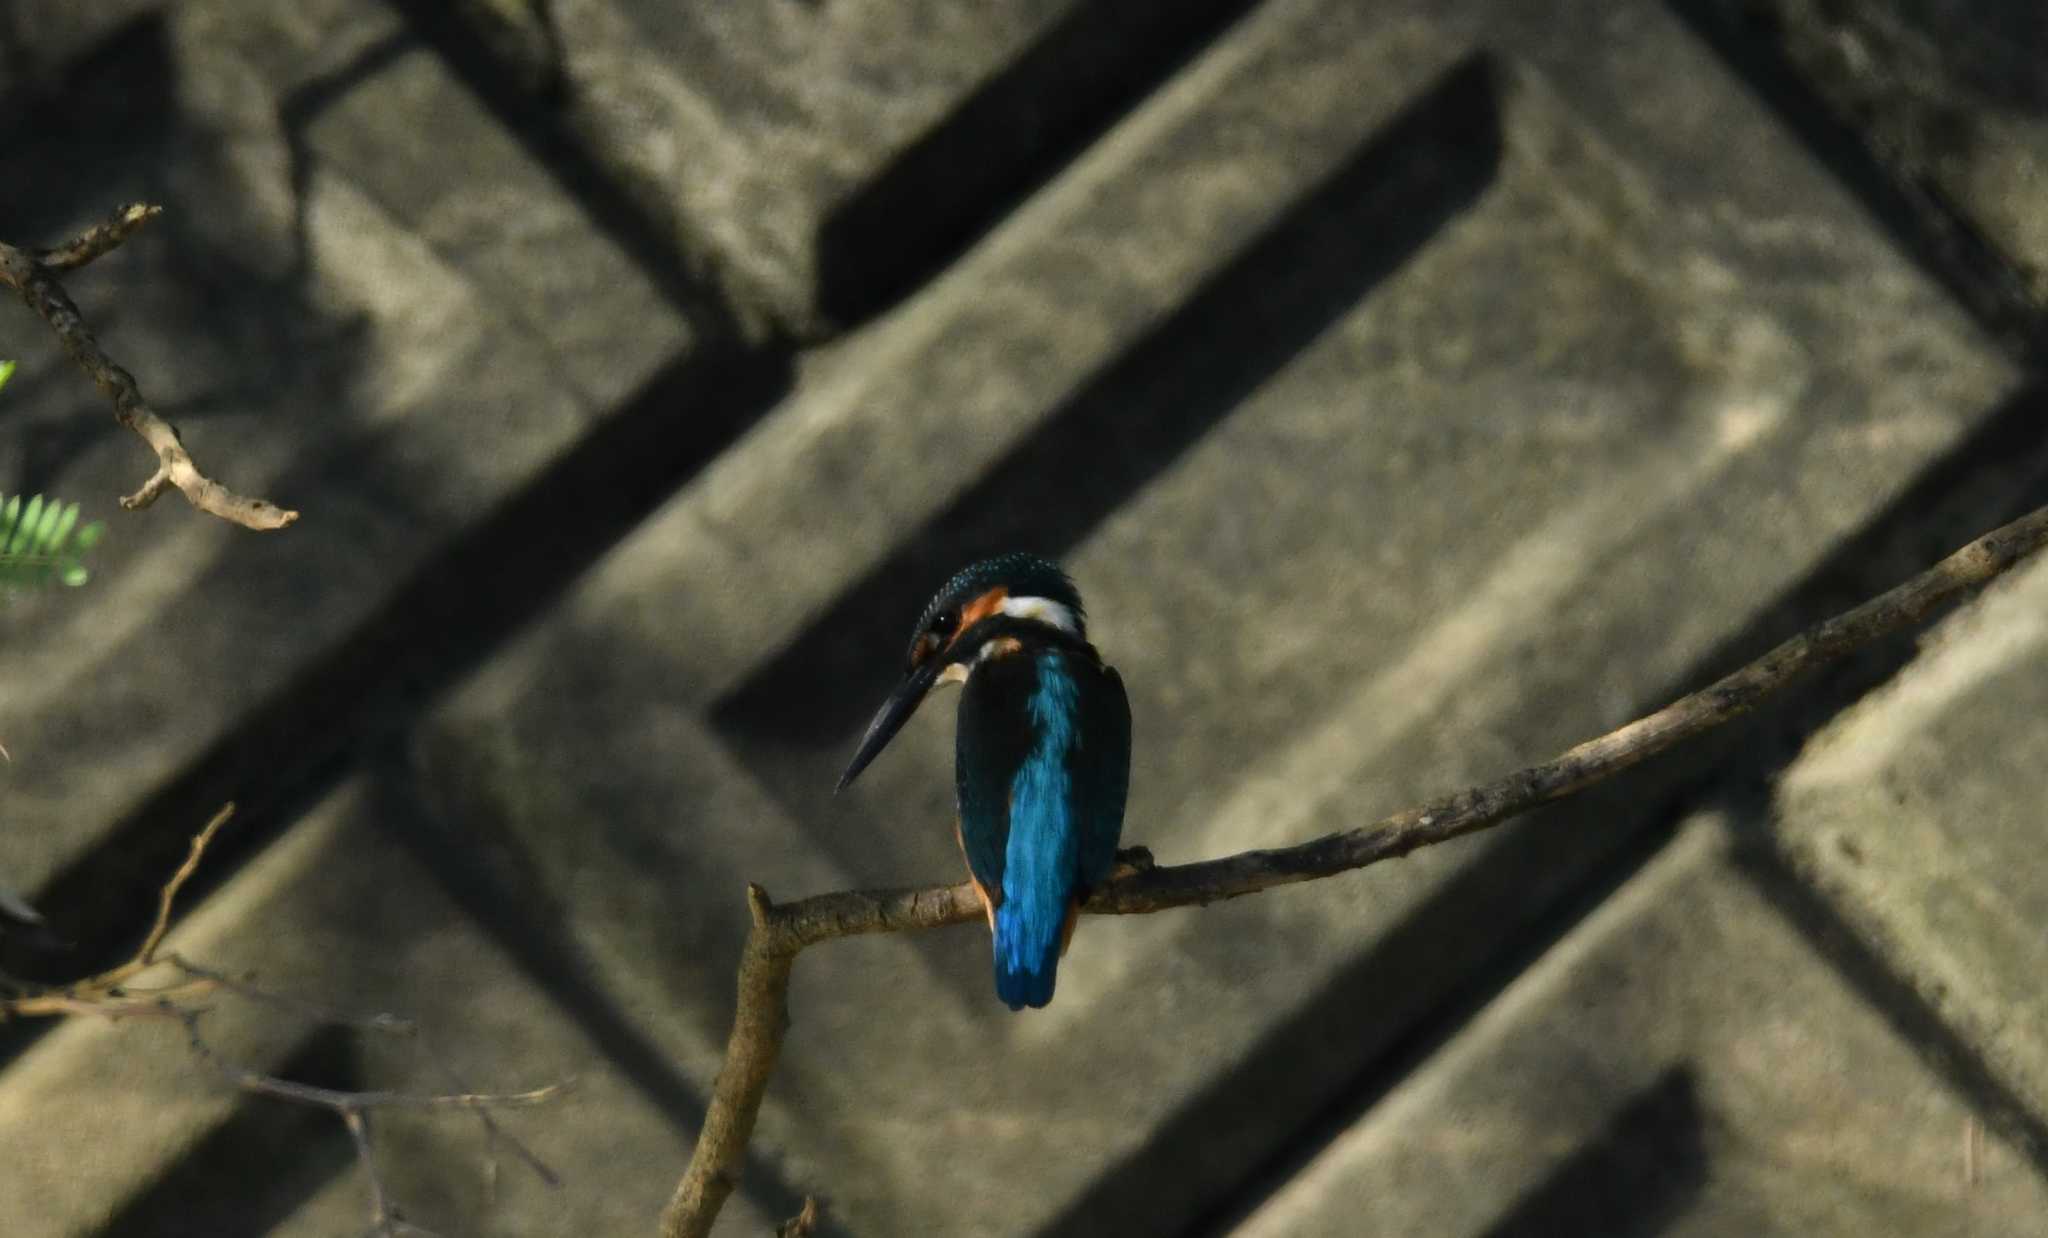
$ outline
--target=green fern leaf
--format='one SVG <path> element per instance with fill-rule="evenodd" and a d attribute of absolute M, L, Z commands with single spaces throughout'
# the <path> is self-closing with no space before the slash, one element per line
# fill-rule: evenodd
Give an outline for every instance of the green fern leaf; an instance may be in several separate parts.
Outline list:
<path fill-rule="evenodd" d="M 79 527 L 79 505 L 35 496 L 25 502 L 17 495 L 0 502 L 0 592 L 43 587 L 55 581 L 72 587 L 85 583 L 90 575 L 82 560 L 105 532 L 105 525 L 95 521 Z"/>
<path fill-rule="evenodd" d="M 6 548 L 6 554 L 19 555 L 26 552 L 30 540 L 39 527 L 44 504 L 41 495 L 31 497 L 20 513 L 20 519 Z M 10 517 L 14 514 L 10 506 Z M 14 502 L 19 502 L 18 496 Z"/>

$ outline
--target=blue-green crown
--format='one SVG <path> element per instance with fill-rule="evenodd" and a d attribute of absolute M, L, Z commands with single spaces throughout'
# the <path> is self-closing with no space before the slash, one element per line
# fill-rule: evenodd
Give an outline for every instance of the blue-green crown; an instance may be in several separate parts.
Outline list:
<path fill-rule="evenodd" d="M 946 610 L 958 608 L 1000 585 L 1013 597 L 1040 597 L 1060 603 L 1072 611 L 1078 632 L 1086 633 L 1081 597 L 1071 579 L 1054 563 L 1029 553 L 1012 552 L 979 561 L 955 574 L 939 591 L 922 614 L 913 633 L 913 641 L 929 627 L 935 617 Z"/>

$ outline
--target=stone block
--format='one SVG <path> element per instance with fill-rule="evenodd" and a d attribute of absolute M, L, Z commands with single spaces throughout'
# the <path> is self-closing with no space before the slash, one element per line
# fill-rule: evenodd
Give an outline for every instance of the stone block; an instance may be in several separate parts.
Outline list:
<path fill-rule="evenodd" d="M 1648 1234 L 1687 1235 L 2029 1234 L 2048 1205 L 2048 1188 L 2023 1152 L 1996 1135 L 1804 938 L 1734 861 L 1725 817 L 1697 815 L 1658 857 L 1344 1131 L 1233 1231 L 1251 1238 L 1397 1233 L 1456 1235 Z"/>
<path fill-rule="evenodd" d="M 2048 777 L 2037 757 L 2048 707 L 2048 561 L 2028 565 L 1935 629 L 1910 667 L 1815 738 L 1782 780 L 1768 825 L 1797 872 L 1812 883 L 1840 917 L 2034 1115 L 2048 1114 L 2048 1050 L 2039 1033 L 2048 1013 L 2039 978 L 2048 972 L 2048 874 L 2039 862 Z"/>
<path fill-rule="evenodd" d="M 583 1232 L 648 1233 L 684 1162 L 698 1116 L 665 1105 L 604 1041 L 602 1010 L 566 1007 L 508 958 L 413 853 L 410 824 L 416 813 L 393 783 L 353 778 L 192 912 L 169 940 L 180 955 L 252 981 L 287 1005 L 214 995 L 200 1025 L 209 1046 L 239 1065 L 329 1087 L 423 1093 L 510 1091 L 569 1081 L 569 1093 L 541 1108 L 496 1111 L 493 1118 L 561 1177 L 552 1189 L 468 1113 L 378 1108 L 369 1117 L 384 1186 L 409 1220 L 438 1232 L 498 1236 Z M 368 1188 L 340 1119 L 328 1111 L 236 1092 L 188 1049 L 185 1028 L 171 1020 L 71 1018 L 0 1072 L 0 1139 L 8 1191 L 23 1201 L 8 1230 L 25 1238 L 124 1233 L 261 1232 L 281 1235 L 354 1233 L 368 1228 Z M 327 1027 L 294 1001 L 360 1018 L 387 1013 L 416 1023 L 414 1036 Z M 741 1199 L 730 1223 L 759 1234 L 773 1227 Z"/>
<path fill-rule="evenodd" d="M 73 498 L 112 525 L 87 588 L 23 600 L 0 613 L 12 659 L 0 671 L 0 734 L 16 758 L 5 774 L 10 827 L 0 841 L 0 875 L 29 894 L 65 879 L 58 933 L 102 949 L 99 897 L 121 898 L 180 847 L 177 820 L 156 831 L 147 807 L 199 767 L 213 770 L 181 805 L 273 789 L 329 757 L 346 738 L 333 723 L 394 677 L 394 651 L 422 641 L 442 619 L 383 613 L 439 555 L 599 431 L 617 423 L 624 396 L 695 346 L 688 325 L 608 243 L 577 223 L 577 209 L 379 4 L 327 3 L 298 6 L 181 5 L 128 27 L 74 70 L 67 108 L 24 115 L 13 156 L 39 172 L 0 187 L 11 241 L 51 242 L 129 198 L 163 202 L 166 214 L 128 244 L 68 280 L 90 323 L 215 477 L 305 512 L 299 525 L 259 537 L 191 512 L 174 493 L 142 515 L 115 511 L 112 498 L 137 486 L 154 462 L 33 317 L 13 306 L 8 348 L 23 360 L 0 435 L 0 488 Z"/>
<path fill-rule="evenodd" d="M 1241 0 L 1188 0 L 1100 5 L 1054 0 L 967 7 L 930 2 L 799 5 L 770 0 L 680 6 L 658 0 L 569 0 L 542 7 L 478 2 L 457 8 L 472 24 L 448 32 L 451 40 L 475 39 L 504 60 L 511 79 L 539 98 L 698 271 L 727 290 L 742 315 L 814 338 L 882 309 L 950 260 L 1008 207 L 1247 7 Z M 422 24 L 447 28 L 437 5 L 409 7 Z"/>
<path fill-rule="evenodd" d="M 1683 0 L 1682 6 L 1717 28 L 1735 57 L 1752 61 L 1764 74 L 1780 74 L 1818 103 L 1814 135 L 1822 145 L 1857 148 L 1884 171 L 1870 189 L 1914 217 L 1922 246 L 1985 317 L 2011 336 L 2011 345 L 2032 358 L 2041 356 L 2048 317 L 2048 225 L 2037 205 L 2048 182 L 2048 16 L 2032 0 L 1888 0 L 1845 6 L 1810 0 Z"/>
<path fill-rule="evenodd" d="M 782 895 L 952 877 L 949 726 L 942 700 L 844 797 L 827 794 L 929 590 L 969 557 L 1019 545 L 1063 555 L 1084 587 L 1101 645 L 1131 686 L 1138 749 L 1128 838 L 1173 861 L 1307 838 L 1541 757 L 1656 705 L 1931 462 L 1989 417 L 2014 374 L 1668 13 L 1590 0 L 1540 14 L 1498 4 L 1357 6 L 1303 1 L 1263 6 L 916 297 L 806 364 L 796 391 L 423 727 L 414 750 L 453 854 L 482 856 L 504 916 L 542 907 L 624 1001 L 712 1041 L 726 1025 L 744 879 Z M 1646 820 L 1637 804 L 1565 833 L 1507 832 L 1369 874 L 1192 913 L 1083 924 L 1049 1011 L 1020 1019 L 992 1000 L 985 940 L 976 931 L 831 943 L 798 963 L 791 1042 L 763 1114 L 758 1151 L 784 1185 L 823 1194 L 853 1232 L 1122 1233 L 1187 1225 L 1385 1052 Z"/>

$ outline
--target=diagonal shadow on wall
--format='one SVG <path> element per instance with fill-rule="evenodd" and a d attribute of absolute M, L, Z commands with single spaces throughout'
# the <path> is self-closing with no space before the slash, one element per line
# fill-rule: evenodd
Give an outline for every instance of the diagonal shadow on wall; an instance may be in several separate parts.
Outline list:
<path fill-rule="evenodd" d="M 98 1234 L 100 1238 L 211 1238 L 217 1234 L 267 1234 L 335 1178 L 356 1165 L 356 1152 L 338 1117 L 326 1109 L 245 1095 L 229 1117 L 163 1169 L 158 1177 L 119 1206 Z M 313 1032 L 272 1072 L 277 1078 L 352 1091 L 364 1087 L 352 1032 L 330 1026 Z M 194 1088 L 216 1086 L 210 1067 L 195 1058 L 191 1065 Z M 223 1183 L 248 1182 L 245 1193 L 223 1189 Z"/>
<path fill-rule="evenodd" d="M 1501 154 L 1500 102 L 1493 66 L 1482 56 L 1460 63 L 1210 278 L 1181 306 L 1080 386 L 1040 427 L 836 600 L 783 650 L 713 707 L 712 722 L 799 820 L 811 820 L 823 847 L 856 847 L 860 831 L 822 827 L 817 799 L 794 789 L 827 786 L 868 711 L 889 686 L 906 621 L 935 585 L 963 563 L 998 549 L 1029 548 L 1056 556 L 1071 550 L 1419 250 L 1493 182 Z"/>
<path fill-rule="evenodd" d="M 2037 368 L 2048 358 L 2048 314 L 2036 302 L 2025 275 L 1939 187 L 1894 175 L 1851 117 L 1841 115 L 1815 91 L 1781 48 L 1765 7 L 1728 0 L 1664 0 L 1670 10 L 1723 59 L 1829 171 L 1861 199 L 1908 256 L 1957 298 L 2016 359 Z M 2014 36 L 2039 41 L 2043 36 L 2036 18 L 2031 32 L 2014 23 Z M 1998 6 L 2017 14 L 2021 6 Z"/>
<path fill-rule="evenodd" d="M 953 259 L 1024 195 L 1043 183 L 1250 6 L 1243 0 L 1128 0 L 1117 4 L 1079 3 L 824 220 L 818 239 L 817 304 L 827 318 L 842 325 L 861 321 L 904 296 Z"/>
<path fill-rule="evenodd" d="M 1500 1221 L 1486 1231 L 1485 1238 L 1550 1238 L 1555 1235 L 1596 1234 L 1611 1238 L 1655 1238 L 1701 1192 L 1709 1173 L 1704 1120 L 1692 1071 L 1682 1064 L 1666 1071 L 1552 1174 L 1520 1199 Z"/>
<path fill-rule="evenodd" d="M 1101 1178 L 1047 1233 L 1113 1234 L 1118 1218 L 1152 1205 L 1131 1186 L 1178 1172 L 1218 1143 L 1245 1104 L 1302 1115 L 1295 1137 L 1269 1149 L 1250 1172 L 1218 1163 L 1202 1180 L 1214 1193 L 1176 1233 L 1226 1234 L 1593 910 L 1656 854 L 1706 788 L 1750 787 L 1760 797 L 1813 732 L 1906 665 L 1917 645 L 1910 635 L 1879 642 L 1796 687 L 1783 702 L 1492 832 L 1484 859 L 1467 867 L 1180 1109 L 1145 1146 Z M 2038 430 L 2048 407 L 2048 388 L 2036 383 L 2011 395 L 1972 432 L 1740 630 L 1732 633 L 1684 674 L 1635 702 L 1632 715 L 1655 708 L 1742 665 L 1822 616 L 1841 612 L 1923 568 L 1968 539 L 2048 501 L 2048 448 Z M 1879 966 L 1844 955 L 1835 964 L 1916 1043 L 1935 1045 L 1942 1073 L 1986 1113 L 2009 1116 L 2018 1110 L 1975 1058 L 1934 1034 L 1935 1024 Z M 1472 911 L 1516 903 L 1544 909 L 1504 937 L 1502 923 Z M 1790 899 L 1783 908 L 1825 951 L 1836 948 L 1803 903 Z M 2035 1131 L 2007 1122 L 2022 1147 L 2048 1147 Z M 1443 975 L 1465 977 L 1445 990 Z"/>

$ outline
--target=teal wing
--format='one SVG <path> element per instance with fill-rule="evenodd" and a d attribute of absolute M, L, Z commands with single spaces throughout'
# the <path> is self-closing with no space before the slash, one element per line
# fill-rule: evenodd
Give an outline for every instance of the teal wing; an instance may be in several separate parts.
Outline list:
<path fill-rule="evenodd" d="M 1131 718 L 1127 696 L 1121 678 L 1113 668 L 1103 665 L 1093 674 L 1080 673 L 1081 740 L 1070 756 L 1080 835 L 1080 881 L 1085 890 L 1104 880 L 1113 868 L 1121 834 L 1128 792 L 1131 749 Z"/>
<path fill-rule="evenodd" d="M 1128 786 L 1131 717 L 1120 677 L 1091 657 L 1049 650 L 993 659 L 977 668 L 963 690 L 956 741 L 956 772 L 961 840 L 970 869 L 991 901 L 996 991 L 1012 1009 L 1049 1003 L 1074 900 L 1108 875 L 1114 864 Z"/>
<path fill-rule="evenodd" d="M 962 847 L 970 870 L 984 888 L 999 899 L 1003 888 L 1010 830 L 1011 797 L 1016 778 L 1037 742 L 1028 704 L 1036 683 L 1031 658 L 1012 657 L 993 659 L 976 670 L 962 690 L 956 729 L 956 798 Z"/>

